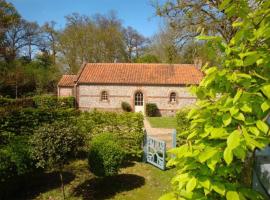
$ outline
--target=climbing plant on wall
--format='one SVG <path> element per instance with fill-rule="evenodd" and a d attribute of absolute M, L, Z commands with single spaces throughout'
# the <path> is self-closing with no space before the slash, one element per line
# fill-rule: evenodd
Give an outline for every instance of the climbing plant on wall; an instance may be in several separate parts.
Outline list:
<path fill-rule="evenodd" d="M 266 122 L 269 116 L 270 108 L 270 1 L 252 1 L 242 0 L 234 1 L 224 0 L 219 9 L 236 21 L 231 25 L 237 30 L 235 35 L 228 44 L 220 38 L 215 36 L 200 36 L 199 39 L 214 41 L 219 43 L 225 55 L 224 61 L 220 66 L 204 67 L 205 76 L 199 86 L 193 89 L 199 99 L 197 106 L 189 112 L 188 117 L 191 122 L 189 130 L 184 133 L 186 143 L 170 152 L 173 155 L 167 165 L 174 165 L 179 168 L 172 181 L 173 191 L 160 199 L 207 199 L 211 200 L 222 199 L 232 200 L 263 199 L 262 195 L 251 189 L 250 181 L 245 181 L 243 177 L 250 176 L 247 166 L 248 161 L 252 161 L 255 149 L 262 149 L 270 143 L 269 126 Z"/>

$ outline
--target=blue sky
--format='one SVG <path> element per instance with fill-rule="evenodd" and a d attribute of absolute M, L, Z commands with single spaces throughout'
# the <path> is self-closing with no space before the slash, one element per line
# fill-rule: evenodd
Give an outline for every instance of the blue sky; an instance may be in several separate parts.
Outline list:
<path fill-rule="evenodd" d="M 65 24 L 65 20 L 64 16 L 76 12 L 81 14 L 85 14 L 90 16 L 97 13 L 105 14 L 112 10 L 116 11 L 117 15 L 122 21 L 124 26 L 131 26 L 142 34 L 147 37 L 151 36 L 158 31 L 161 19 L 155 16 L 155 9 L 151 5 L 149 0 L 6 0 L 9 2 L 13 3 L 13 4 L 22 16 L 24 18 L 30 21 L 35 21 L 41 24 L 47 21 L 53 21 L 57 22 L 59 28 L 63 28 Z"/>

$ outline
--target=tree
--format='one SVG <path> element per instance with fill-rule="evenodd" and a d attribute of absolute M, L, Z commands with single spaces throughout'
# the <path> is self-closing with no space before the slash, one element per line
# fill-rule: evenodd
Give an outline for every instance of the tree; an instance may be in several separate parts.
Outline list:
<path fill-rule="evenodd" d="M 67 123 L 61 122 L 56 122 L 52 124 L 46 124 L 37 129 L 31 139 L 32 148 L 31 152 L 33 159 L 35 159 L 37 163 L 36 164 L 37 167 L 46 168 L 56 170 L 58 169 L 61 182 L 63 197 L 65 200 L 65 194 L 64 190 L 63 177 L 62 175 L 64 164 L 66 164 L 72 156 L 74 156 L 80 146 L 82 145 L 83 139 L 82 135 L 78 132 L 77 128 Z"/>
<path fill-rule="evenodd" d="M 191 125 L 188 131 L 183 134 L 186 139 L 186 143 L 178 148 L 172 150 L 171 153 L 176 156 L 170 159 L 168 165 L 176 165 L 179 170 L 173 179 L 174 191 L 160 199 L 225 199 L 229 200 L 236 199 L 263 199 L 262 195 L 251 189 L 251 183 L 244 181 L 243 177 L 251 176 L 251 168 L 245 168 L 246 164 L 253 160 L 255 149 L 262 149 L 269 144 L 269 124 L 265 121 L 269 118 L 270 100 L 270 77 L 269 68 L 270 60 L 269 51 L 270 39 L 269 35 L 270 25 L 270 5 L 269 1 L 260 1 L 256 7 L 251 7 L 247 0 L 235 1 L 228 1 L 224 0 L 220 6 L 220 10 L 224 10 L 225 13 L 236 20 L 231 25 L 237 28 L 237 32 L 228 43 L 224 42 L 222 38 L 210 36 L 201 36 L 198 38 L 218 42 L 224 53 L 225 59 L 220 67 L 204 67 L 205 76 L 198 87 L 193 89 L 199 99 L 197 103 L 197 107 L 189 112 L 188 117 L 191 121 Z M 238 6 L 241 3 L 242 7 Z"/>
<path fill-rule="evenodd" d="M 43 46 L 45 49 L 48 48 L 52 55 L 53 64 L 56 64 L 56 58 L 58 42 L 58 33 L 55 29 L 56 22 L 53 21 L 45 23 L 42 27 L 44 40 L 45 45 L 44 43 Z"/>
<path fill-rule="evenodd" d="M 129 62 L 130 62 L 134 59 L 133 58 L 137 59 L 141 54 L 141 53 L 143 50 L 147 41 L 148 40 L 141 35 L 134 29 L 132 27 L 128 26 L 125 30 L 124 28 L 124 36 L 125 42 L 127 49 L 127 54 Z"/>
<path fill-rule="evenodd" d="M 219 7 L 223 1 L 219 0 L 213 0 L 209 1 L 205 0 L 169 0 L 162 4 L 155 0 L 155 6 L 157 10 L 157 14 L 160 16 L 164 16 L 168 19 L 171 26 L 178 30 L 178 39 L 184 42 L 187 40 L 193 39 L 201 32 L 197 30 L 202 30 L 205 34 L 216 35 L 221 35 L 227 43 L 234 36 L 235 30 L 232 26 L 232 22 L 236 19 L 232 16 L 226 15 L 223 10 L 220 10 Z M 230 12 L 235 12 L 238 6 L 246 6 L 239 3 L 237 3 L 236 7 L 232 7 Z"/>
<path fill-rule="evenodd" d="M 23 48 L 27 47 L 28 49 L 27 53 L 30 60 L 32 59 L 32 46 L 37 46 L 40 44 L 38 43 L 39 39 L 38 36 L 40 32 L 39 30 L 39 26 L 35 23 L 28 22 L 25 20 L 21 19 L 21 20 L 14 24 L 13 23 L 7 32 L 6 32 L 4 41 L 6 46 L 5 56 L 5 60 L 8 62 L 13 62 L 16 57 L 23 49 Z"/>
<path fill-rule="evenodd" d="M 161 62 L 166 63 L 177 63 L 181 62 L 180 59 L 180 49 L 177 43 L 175 32 L 171 27 L 166 24 L 165 24 L 163 28 L 152 38 L 149 46 L 148 47 L 146 51 L 145 49 L 146 54 L 151 54 L 157 57 Z"/>
<path fill-rule="evenodd" d="M 124 37 L 122 31 L 122 26 L 121 22 L 114 13 L 110 13 L 107 15 L 96 15 L 92 17 L 84 16 L 77 14 L 73 14 L 66 17 L 67 21 L 66 27 L 63 31 L 59 33 L 59 41 L 60 51 L 62 56 L 62 60 L 69 65 L 70 70 L 69 71 L 76 74 L 80 66 L 84 62 L 103 62 L 126 61 L 126 55 Z"/>
<path fill-rule="evenodd" d="M 6 48 L 5 42 L 4 41 L 5 35 L 8 29 L 14 24 L 18 23 L 18 22 L 21 18 L 19 14 L 15 8 L 11 3 L 8 3 L 4 0 L 0 0 L 0 55 L 1 57 L 5 54 Z"/>

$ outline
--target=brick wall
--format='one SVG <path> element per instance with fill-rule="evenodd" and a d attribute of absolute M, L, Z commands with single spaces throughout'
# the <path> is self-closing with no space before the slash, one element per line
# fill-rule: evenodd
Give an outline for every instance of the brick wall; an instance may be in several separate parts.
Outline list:
<path fill-rule="evenodd" d="M 147 103 L 156 103 L 162 115 L 174 115 L 177 110 L 192 104 L 196 101 L 195 97 L 190 94 L 187 87 L 165 86 L 140 86 L 118 85 L 79 85 L 78 88 L 77 98 L 79 108 L 82 110 L 96 109 L 107 110 L 121 110 L 121 103 L 124 101 L 128 102 L 134 108 L 134 95 L 137 91 L 141 91 L 144 96 L 144 105 Z M 176 92 L 177 96 L 176 102 L 170 104 L 169 97 L 171 92 Z M 108 101 L 101 101 L 101 91 L 107 91 L 108 95 Z"/>
<path fill-rule="evenodd" d="M 73 96 L 73 87 L 58 87 L 58 96 L 63 97 Z"/>

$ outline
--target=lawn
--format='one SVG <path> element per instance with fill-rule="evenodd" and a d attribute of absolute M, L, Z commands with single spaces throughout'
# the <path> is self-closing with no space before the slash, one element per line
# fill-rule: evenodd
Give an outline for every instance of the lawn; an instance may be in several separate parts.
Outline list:
<path fill-rule="evenodd" d="M 89 172 L 88 167 L 87 160 L 77 160 L 66 166 L 64 176 L 66 196 L 68 200 L 106 199 L 119 200 L 141 200 L 145 199 L 150 200 L 156 200 L 163 194 L 170 190 L 170 180 L 176 171 L 176 169 L 172 169 L 165 171 L 163 171 L 149 164 L 137 162 L 128 163 L 123 169 L 122 167 L 120 174 L 116 176 L 102 179 L 95 177 Z M 57 173 L 49 173 L 29 178 L 26 185 L 24 185 L 23 190 L 16 199 L 57 200 L 63 199 Z"/>
<path fill-rule="evenodd" d="M 176 128 L 177 126 L 177 124 L 176 117 L 149 117 L 147 118 L 153 128 Z"/>

